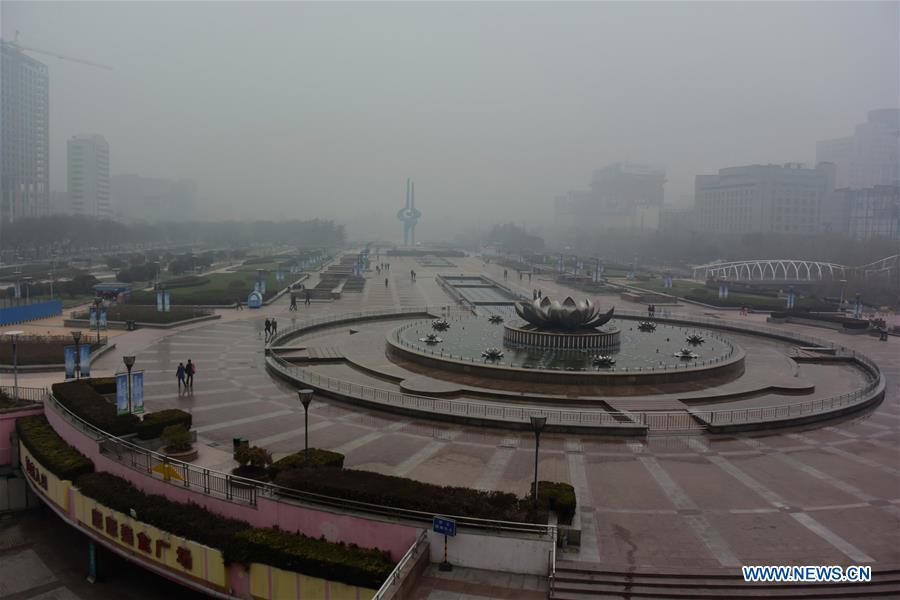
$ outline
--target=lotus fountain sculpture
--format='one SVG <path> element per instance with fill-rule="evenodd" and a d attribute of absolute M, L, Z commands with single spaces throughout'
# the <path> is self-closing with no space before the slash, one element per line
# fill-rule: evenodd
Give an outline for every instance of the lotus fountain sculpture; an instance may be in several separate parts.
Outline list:
<path fill-rule="evenodd" d="M 419 338 L 419 340 L 429 345 L 432 345 L 440 343 L 444 340 L 438 336 L 434 333 L 428 333 L 425 337 Z"/>
<path fill-rule="evenodd" d="M 592 364 L 599 369 L 599 368 L 604 367 L 609 367 L 614 366 L 616 362 L 612 356 L 608 355 L 601 354 L 594 357 L 592 361 Z"/>
<path fill-rule="evenodd" d="M 680 359 L 685 360 L 690 360 L 699 358 L 700 357 L 689 348 L 683 347 L 682 349 L 674 354 L 674 356 Z"/>
<path fill-rule="evenodd" d="M 698 346 L 704 344 L 705 340 L 703 336 L 699 334 L 691 334 L 686 337 L 686 341 L 693 346 Z"/>
<path fill-rule="evenodd" d="M 496 314 L 489 316 L 489 322 L 493 324 L 498 324 L 502 323 L 505 319 L 500 315 Z"/>
<path fill-rule="evenodd" d="M 638 326 L 638 330 L 645 332 L 651 332 L 655 331 L 657 326 L 654 322 L 648 321 L 641 321 Z"/>
<path fill-rule="evenodd" d="M 447 331 L 450 327 L 450 323 L 446 319 L 442 318 L 432 322 L 431 327 L 437 331 Z"/>
<path fill-rule="evenodd" d="M 514 308 L 520 317 L 529 323 L 541 329 L 560 330 L 572 331 L 577 330 L 594 329 L 603 325 L 613 318 L 614 308 L 604 313 L 588 299 L 577 302 L 569 296 L 561 303 L 546 296 L 529 302 L 517 302 Z"/>
<path fill-rule="evenodd" d="M 499 348 L 495 347 L 491 347 L 486 349 L 482 352 L 482 356 L 485 360 L 496 361 L 501 359 L 505 355 Z"/>

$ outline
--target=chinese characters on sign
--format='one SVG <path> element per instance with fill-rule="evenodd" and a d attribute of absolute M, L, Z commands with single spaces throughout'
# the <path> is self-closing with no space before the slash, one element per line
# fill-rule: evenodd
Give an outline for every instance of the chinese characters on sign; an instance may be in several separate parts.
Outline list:
<path fill-rule="evenodd" d="M 104 516 L 100 510 L 94 508 L 91 512 L 91 523 L 94 528 L 101 531 L 105 531 L 108 536 L 115 538 L 124 545 L 133 548 L 135 539 L 137 542 L 137 549 L 147 554 L 153 553 L 157 559 L 163 559 L 165 550 L 172 546 L 166 539 L 153 539 L 142 530 L 135 537 L 133 528 L 126 524 L 119 524 L 115 517 L 111 515 Z M 191 570 L 193 565 L 191 549 L 179 545 L 176 549 L 176 561 L 186 570 Z"/>
<path fill-rule="evenodd" d="M 48 491 L 48 482 L 46 473 L 41 473 L 35 463 L 31 461 L 30 457 L 26 457 L 26 470 L 30 478 L 42 488 L 46 491 Z"/>

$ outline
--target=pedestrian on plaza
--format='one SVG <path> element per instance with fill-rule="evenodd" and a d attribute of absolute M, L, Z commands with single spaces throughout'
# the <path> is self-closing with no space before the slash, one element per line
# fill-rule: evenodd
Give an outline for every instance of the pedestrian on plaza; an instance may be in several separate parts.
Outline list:
<path fill-rule="evenodd" d="M 385 278 L 385 287 L 387 288 L 389 284 L 389 282 L 388 278 Z"/>
<path fill-rule="evenodd" d="M 536 300 L 538 296 L 537 295 L 537 290 L 535 289 L 533 289 L 533 300 Z"/>
<path fill-rule="evenodd" d="M 264 326 L 265 332 L 265 340 L 267 343 L 271 333 L 271 321 L 267 318 L 266 318 Z"/>
<path fill-rule="evenodd" d="M 182 386 L 186 387 L 185 376 L 186 378 L 186 370 L 184 364 L 180 362 L 177 369 L 176 373 L 176 377 L 178 382 L 178 389 L 180 394 L 182 391 Z"/>
<path fill-rule="evenodd" d="M 274 338 L 277 333 L 277 322 L 276 318 L 273 317 L 271 323 L 272 334 L 272 338 Z"/>
<path fill-rule="evenodd" d="M 542 290 L 540 289 L 538 289 L 538 298 L 541 299 L 542 297 Z"/>
<path fill-rule="evenodd" d="M 530 271 L 528 274 L 528 281 L 531 282 L 532 280 L 532 274 Z"/>
<path fill-rule="evenodd" d="M 311 304 L 311 295 L 308 289 L 305 292 L 305 305 L 308 306 Z"/>
<path fill-rule="evenodd" d="M 193 385 L 193 378 L 196 371 L 196 366 L 189 358 L 185 367 L 186 380 L 185 389 L 192 389 Z"/>
<path fill-rule="evenodd" d="M 503 273 L 505 281 L 508 277 L 508 270 L 506 269 L 505 268 Z"/>
<path fill-rule="evenodd" d="M 652 314 L 652 310 L 651 305 L 648 304 L 647 309 L 647 314 L 649 318 Z"/>

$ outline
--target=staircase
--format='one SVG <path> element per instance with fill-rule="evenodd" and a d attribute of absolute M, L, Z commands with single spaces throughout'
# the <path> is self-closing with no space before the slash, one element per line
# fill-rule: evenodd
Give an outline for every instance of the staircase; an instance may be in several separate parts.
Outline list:
<path fill-rule="evenodd" d="M 765 599 L 845 599 L 900 598 L 900 570 L 873 570 L 871 583 L 745 583 L 737 568 L 734 572 L 704 573 L 663 573 L 615 571 L 604 570 L 600 564 L 560 561 L 550 585 L 550 598 L 556 600 L 648 599 L 657 600 L 728 599 L 760 598 Z"/>

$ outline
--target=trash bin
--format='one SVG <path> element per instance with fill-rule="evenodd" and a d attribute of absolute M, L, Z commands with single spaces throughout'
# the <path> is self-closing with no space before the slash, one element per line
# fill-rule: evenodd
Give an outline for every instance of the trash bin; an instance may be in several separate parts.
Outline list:
<path fill-rule="evenodd" d="M 134 331 L 135 329 L 135 321 L 133 320 L 130 320 L 126 321 L 126 327 L 127 331 Z"/>
<path fill-rule="evenodd" d="M 249 445 L 249 440 L 238 437 L 234 437 L 233 440 L 233 452 L 236 453 L 242 445 Z"/>

